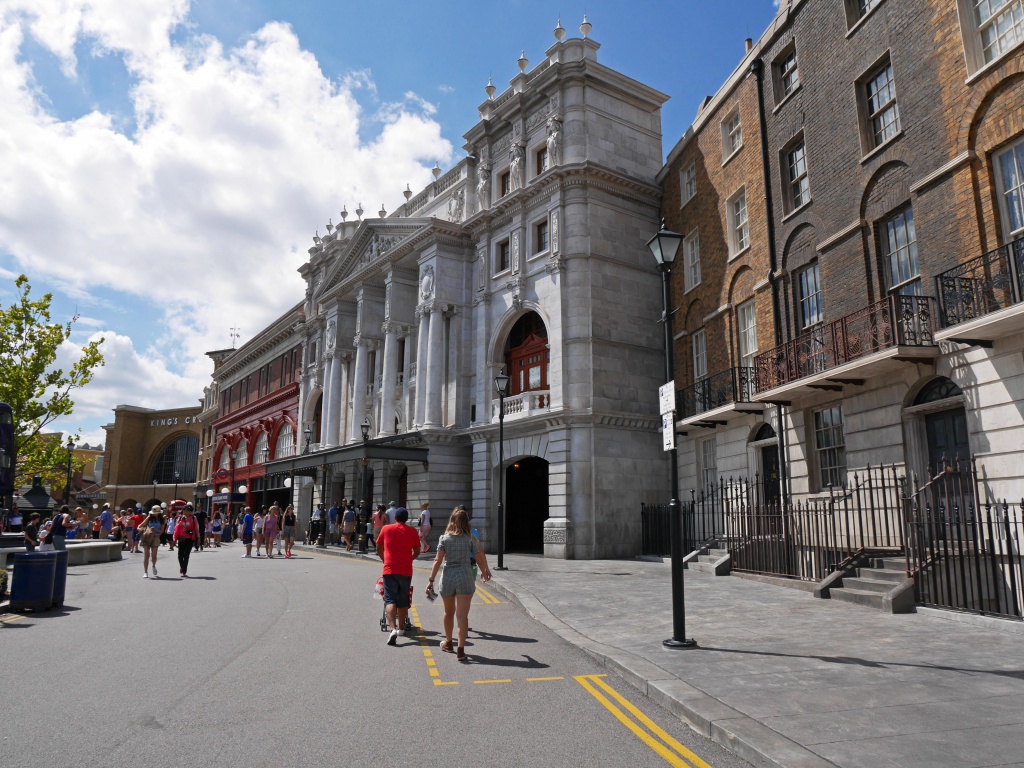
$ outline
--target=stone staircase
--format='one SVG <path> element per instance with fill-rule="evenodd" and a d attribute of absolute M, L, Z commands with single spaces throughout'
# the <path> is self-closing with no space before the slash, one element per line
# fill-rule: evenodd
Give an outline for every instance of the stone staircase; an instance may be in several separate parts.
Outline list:
<path fill-rule="evenodd" d="M 686 567 L 690 570 L 709 573 L 718 576 L 728 575 L 731 570 L 731 559 L 727 548 L 722 547 L 719 542 L 712 546 L 704 547 L 698 550 L 696 556 L 690 555 L 685 560 Z"/>
<path fill-rule="evenodd" d="M 854 576 L 843 576 L 841 580 L 828 587 L 829 598 L 862 605 L 891 613 L 904 613 L 912 611 L 915 603 L 914 597 L 913 582 L 906 577 L 906 561 L 901 557 L 880 557 L 870 559 L 868 567 L 856 568 Z"/>

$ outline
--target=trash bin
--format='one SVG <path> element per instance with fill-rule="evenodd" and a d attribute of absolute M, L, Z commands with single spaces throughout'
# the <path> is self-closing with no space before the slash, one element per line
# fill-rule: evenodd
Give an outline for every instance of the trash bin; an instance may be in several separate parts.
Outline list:
<path fill-rule="evenodd" d="M 51 608 L 57 559 L 56 552 L 27 552 L 14 555 L 13 560 L 14 565 L 11 588 L 10 609 L 14 611 L 28 610 L 43 611 Z"/>
<path fill-rule="evenodd" d="M 68 551 L 54 551 L 56 556 L 53 589 L 53 594 L 51 604 L 53 606 L 63 606 L 64 602 L 69 556 Z"/>

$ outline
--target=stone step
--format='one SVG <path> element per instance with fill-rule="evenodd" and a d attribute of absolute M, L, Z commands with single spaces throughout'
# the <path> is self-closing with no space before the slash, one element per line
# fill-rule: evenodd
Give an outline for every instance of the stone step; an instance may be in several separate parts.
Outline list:
<path fill-rule="evenodd" d="M 859 578 L 852 578 L 844 577 L 842 581 L 843 585 L 842 589 L 850 589 L 873 592 L 884 594 L 892 590 L 895 584 L 887 581 L 861 577 Z"/>
<path fill-rule="evenodd" d="M 888 557 L 884 558 L 874 558 L 872 562 L 874 568 L 889 571 L 901 571 L 905 576 L 906 570 L 906 560 L 902 557 Z"/>
<path fill-rule="evenodd" d="M 881 610 L 883 607 L 883 594 L 879 592 L 845 588 L 834 588 L 830 589 L 830 594 L 831 598 L 846 602 L 857 604 Z"/>
<path fill-rule="evenodd" d="M 690 561 L 687 565 L 688 570 L 707 573 L 715 574 L 716 572 L 715 566 L 711 563 Z"/>
<path fill-rule="evenodd" d="M 858 576 L 864 578 L 869 578 L 878 581 L 884 581 L 892 585 L 900 584 L 906 577 L 905 570 L 893 570 L 878 568 L 870 569 L 866 568 L 858 569 Z"/>

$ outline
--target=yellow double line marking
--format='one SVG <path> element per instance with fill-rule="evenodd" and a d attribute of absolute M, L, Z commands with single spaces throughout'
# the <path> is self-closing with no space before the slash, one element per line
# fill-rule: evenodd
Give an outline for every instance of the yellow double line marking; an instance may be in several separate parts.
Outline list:
<path fill-rule="evenodd" d="M 476 588 L 476 595 L 486 604 L 499 604 L 501 601 L 491 593 L 479 585 Z"/>
<path fill-rule="evenodd" d="M 603 675 L 574 676 L 574 679 L 639 739 L 669 763 L 677 768 L 710 768 L 710 766 L 667 733 L 630 702 L 606 683 Z"/>

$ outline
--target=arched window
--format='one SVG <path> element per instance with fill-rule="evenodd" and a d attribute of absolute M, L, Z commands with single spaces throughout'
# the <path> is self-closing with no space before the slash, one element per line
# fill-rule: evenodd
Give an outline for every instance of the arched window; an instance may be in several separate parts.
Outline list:
<path fill-rule="evenodd" d="M 547 332 L 542 320 L 536 313 L 530 312 L 519 319 L 510 332 L 506 350 L 507 373 L 511 378 L 511 395 L 529 391 L 545 390 L 549 389 L 548 376 L 550 352 L 547 340 Z"/>
<path fill-rule="evenodd" d="M 225 446 L 221 449 L 218 465 L 218 469 L 231 470 L 231 465 L 230 452 L 227 446 Z"/>
<path fill-rule="evenodd" d="M 949 379 L 944 377 L 940 377 L 928 383 L 922 389 L 915 400 L 916 405 L 927 403 L 935 402 L 957 396 L 964 395 L 962 391 L 954 382 Z"/>
<path fill-rule="evenodd" d="M 267 432 L 261 432 L 258 436 L 253 455 L 255 463 L 264 463 L 269 459 L 268 440 Z"/>
<path fill-rule="evenodd" d="M 248 466 L 248 446 L 247 441 L 243 438 L 238 444 L 235 450 L 236 459 L 235 460 L 235 467 L 239 468 Z"/>
<path fill-rule="evenodd" d="M 293 428 L 290 422 L 286 422 L 280 429 L 277 436 L 274 455 L 275 459 L 286 458 L 295 455 L 295 438 Z"/>
<path fill-rule="evenodd" d="M 151 480 L 161 484 L 188 483 L 195 483 L 196 475 L 199 441 L 197 435 L 183 435 L 166 446 L 157 459 Z"/>
<path fill-rule="evenodd" d="M 776 437 L 776 433 L 770 424 L 766 422 L 761 425 L 755 434 L 752 441 L 755 442 L 763 440 L 771 439 Z"/>

